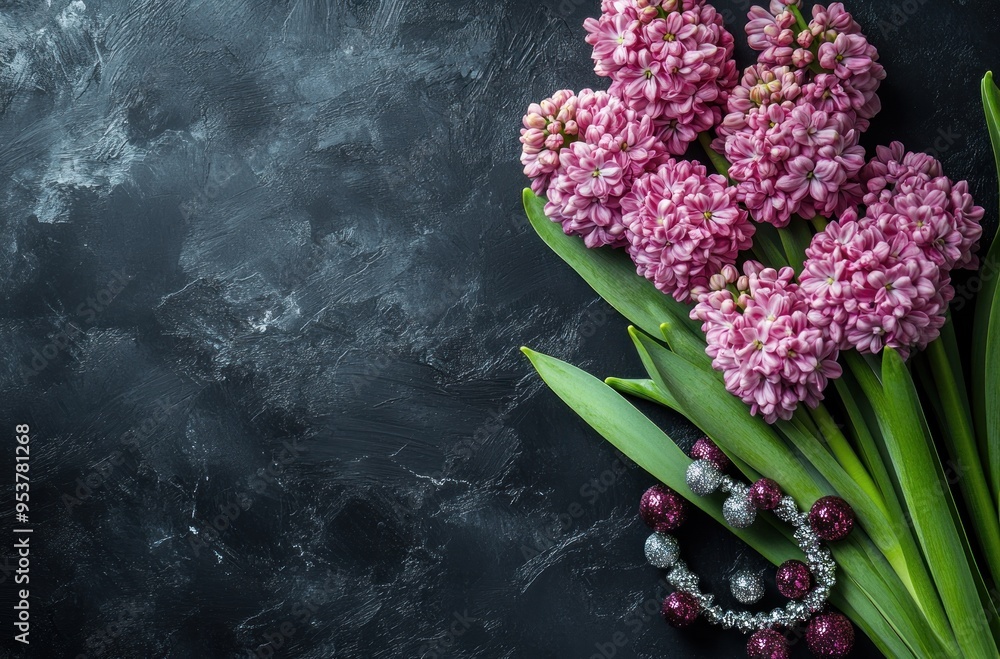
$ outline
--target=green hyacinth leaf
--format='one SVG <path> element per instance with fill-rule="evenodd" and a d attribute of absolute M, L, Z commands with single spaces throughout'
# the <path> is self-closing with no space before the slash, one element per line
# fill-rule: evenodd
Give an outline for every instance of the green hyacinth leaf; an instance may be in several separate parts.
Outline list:
<path fill-rule="evenodd" d="M 580 275 L 601 297 L 630 321 L 651 335 L 658 336 L 661 324 L 666 322 L 700 335 L 700 325 L 689 318 L 690 308 L 659 291 L 652 283 L 637 274 L 634 265 L 624 251 L 608 248 L 588 249 L 581 238 L 564 234 L 560 225 L 550 220 L 544 213 L 544 199 L 534 195 L 530 189 L 525 189 L 523 195 L 524 208 L 532 226 L 545 243 Z"/>

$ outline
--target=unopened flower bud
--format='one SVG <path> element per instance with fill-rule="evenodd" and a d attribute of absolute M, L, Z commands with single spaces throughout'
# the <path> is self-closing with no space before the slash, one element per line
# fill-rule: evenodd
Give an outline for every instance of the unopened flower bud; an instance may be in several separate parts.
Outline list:
<path fill-rule="evenodd" d="M 739 275 L 738 271 L 734 265 L 728 264 L 722 268 L 721 273 L 727 283 L 733 283 L 738 279 Z"/>
<path fill-rule="evenodd" d="M 638 11 L 638 19 L 640 23 L 647 24 L 651 22 L 659 16 L 658 8 L 654 7 L 647 7 Z"/>
<path fill-rule="evenodd" d="M 553 151 L 543 151 L 538 156 L 538 160 L 547 167 L 558 167 L 559 163 L 559 156 L 557 152 Z"/>
<path fill-rule="evenodd" d="M 809 66 L 814 59 L 814 54 L 809 50 L 805 48 L 800 48 L 793 51 L 792 60 L 793 65 L 798 68 L 805 68 Z"/>
<path fill-rule="evenodd" d="M 531 147 L 539 150 L 545 143 L 545 133 L 541 130 L 536 128 L 532 128 L 525 131 L 519 140 L 527 147 Z"/>
<path fill-rule="evenodd" d="M 555 133 L 548 136 L 545 140 L 545 147 L 551 150 L 555 151 L 559 149 L 563 146 L 564 140 L 563 136 L 558 133 Z"/>
<path fill-rule="evenodd" d="M 543 130 L 546 127 L 547 123 L 546 119 L 539 113 L 529 112 L 529 114 L 525 115 L 523 119 L 523 123 L 526 128 Z"/>
<path fill-rule="evenodd" d="M 719 291 L 725 289 L 727 285 L 726 277 L 721 274 L 715 274 L 711 276 L 709 284 L 712 291 Z"/>

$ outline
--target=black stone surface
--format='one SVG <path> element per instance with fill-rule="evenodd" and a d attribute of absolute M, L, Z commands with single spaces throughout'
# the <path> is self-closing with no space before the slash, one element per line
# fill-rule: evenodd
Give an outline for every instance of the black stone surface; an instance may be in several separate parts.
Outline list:
<path fill-rule="evenodd" d="M 25 0 L 0 2 L 0 322 L 4 500 L 0 541 L 9 562 L 14 424 L 32 426 L 32 652 L 11 641 L 12 575 L 1 574 L 4 657 L 467 657 L 590 658 L 743 656 L 741 637 L 705 629 L 677 633 L 643 610 L 656 605 L 658 574 L 642 560 L 645 531 L 634 511 L 651 478 L 619 457 L 542 386 L 516 348 L 526 344 L 608 376 L 640 373 L 621 320 L 540 243 L 521 218 L 517 128 L 525 104 L 561 87 L 597 86 L 580 24 L 599 10 L 597 0 L 391 1 L 336 0 Z M 880 50 L 889 75 L 882 92 L 885 107 L 865 143 L 902 139 L 911 148 L 936 149 L 952 178 L 966 178 L 991 219 L 996 217 L 996 185 L 977 91 L 981 75 L 1000 63 L 998 7 L 992 0 L 849 2 Z M 685 549 L 718 590 L 733 565 L 765 566 L 717 525 L 701 520 L 690 527 Z M 683 445 L 697 437 L 679 418 L 656 416 Z M 719 2 L 741 36 L 745 2 Z M 863 642 L 854 656 L 878 656 Z"/>

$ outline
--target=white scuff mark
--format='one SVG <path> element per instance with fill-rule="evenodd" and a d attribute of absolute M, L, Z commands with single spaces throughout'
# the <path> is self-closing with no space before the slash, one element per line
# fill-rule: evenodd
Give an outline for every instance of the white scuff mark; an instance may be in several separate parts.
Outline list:
<path fill-rule="evenodd" d="M 105 195 L 128 180 L 132 164 L 143 159 L 145 152 L 129 142 L 126 131 L 126 120 L 122 115 L 113 119 L 104 130 L 103 121 L 95 122 L 90 130 L 72 135 L 62 141 L 52 149 L 49 166 L 41 180 L 43 192 L 35 208 L 35 214 L 40 222 L 51 223 L 65 220 L 66 206 L 66 193 L 72 189 L 91 189 Z"/>
<path fill-rule="evenodd" d="M 86 6 L 82 0 L 74 0 L 57 16 L 57 21 L 64 30 L 76 29 L 83 23 Z M 51 6 L 51 0 L 48 5 Z"/>

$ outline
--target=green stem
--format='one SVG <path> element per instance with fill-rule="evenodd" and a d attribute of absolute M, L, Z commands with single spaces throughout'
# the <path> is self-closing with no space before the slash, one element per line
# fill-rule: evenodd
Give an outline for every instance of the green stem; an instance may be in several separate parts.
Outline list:
<path fill-rule="evenodd" d="M 950 493 L 945 485 L 939 495 L 933 489 L 940 486 L 943 471 L 927 431 L 924 416 L 915 397 L 912 382 L 905 384 L 909 375 L 899 375 L 903 365 L 896 354 L 885 357 L 895 360 L 884 387 L 892 388 L 892 396 L 883 386 L 887 368 L 883 366 L 880 380 L 876 367 L 855 351 L 849 351 L 843 356 L 876 413 L 904 499 L 930 573 L 934 576 L 934 589 L 915 597 L 919 603 L 939 595 L 951 629 L 965 656 L 995 656 L 996 650 L 983 609 L 970 606 L 964 577 L 969 577 L 971 589 L 978 591 L 971 576 L 975 565 L 967 560 L 962 562 L 964 551 L 950 552 L 948 547 L 961 531 L 961 521 L 950 507 Z"/>
<path fill-rule="evenodd" d="M 891 477 L 876 443 L 873 433 L 866 420 L 860 404 L 854 397 L 853 388 L 857 386 L 849 371 L 845 371 L 842 376 L 835 381 L 835 386 L 848 416 L 853 437 L 860 451 L 860 456 L 869 474 L 871 474 L 884 498 L 888 503 L 892 500 L 898 501 Z"/>
<path fill-rule="evenodd" d="M 939 640 L 951 639 L 951 632 L 944 609 L 922 556 L 911 526 L 905 514 L 891 477 L 875 439 L 875 434 L 880 432 L 879 427 L 870 428 L 864 412 L 853 394 L 859 385 L 848 370 L 835 383 L 851 423 L 853 434 L 869 471 L 873 476 L 881 491 L 904 555 L 910 592 L 916 604 L 927 619 Z"/>
<path fill-rule="evenodd" d="M 801 273 L 806 256 L 805 253 L 811 242 L 813 234 L 807 221 L 794 215 L 789 225 L 777 230 L 779 235 L 790 265 L 797 273 Z"/>
<path fill-rule="evenodd" d="M 818 232 L 824 231 L 828 225 L 828 219 L 818 215 L 812 220 Z"/>
<path fill-rule="evenodd" d="M 809 47 L 814 56 L 813 61 L 809 64 L 809 68 L 815 73 L 820 74 L 831 73 L 819 64 L 818 59 L 818 43 L 814 40 L 813 44 Z M 800 8 L 794 5 L 789 5 L 788 8 L 796 18 L 797 27 L 800 32 L 810 30 L 809 25 L 802 14 Z"/>
<path fill-rule="evenodd" d="M 708 132 L 701 132 L 698 137 L 699 142 L 708 156 L 716 170 L 722 175 L 729 179 L 729 174 L 730 164 L 724 156 L 713 149 L 711 145 L 712 139 Z"/>
<path fill-rule="evenodd" d="M 789 5 L 788 10 L 795 16 L 797 24 L 799 31 L 804 31 L 809 29 L 808 22 L 804 18 L 798 6 L 794 5 Z"/>
<path fill-rule="evenodd" d="M 679 411 L 679 404 L 665 392 L 663 392 L 652 380 L 626 379 L 610 377 L 605 379 L 605 383 L 610 386 L 618 392 L 633 396 L 661 406 Z"/>
<path fill-rule="evenodd" d="M 829 412 L 824 405 L 820 404 L 816 409 L 810 411 L 811 416 L 819 428 L 820 436 L 824 438 L 834 456 L 844 469 L 867 494 L 883 508 L 888 516 L 884 497 L 880 490 Z"/>
<path fill-rule="evenodd" d="M 773 225 L 766 223 L 755 224 L 755 233 L 753 242 L 755 249 L 758 245 L 766 258 L 759 258 L 760 261 L 770 267 L 777 269 L 790 265 L 782 245 L 782 240 L 777 230 Z"/>
<path fill-rule="evenodd" d="M 961 365 L 953 363 L 949 358 L 943 340 L 939 338 L 930 344 L 926 352 L 933 378 L 928 393 L 939 397 L 944 415 L 940 424 L 948 440 L 946 444 L 959 476 L 958 484 L 969 510 L 976 533 L 986 558 L 994 583 L 1000 583 L 1000 522 L 982 466 L 972 424 L 972 418 L 967 399 L 960 393 L 957 379 Z"/>

